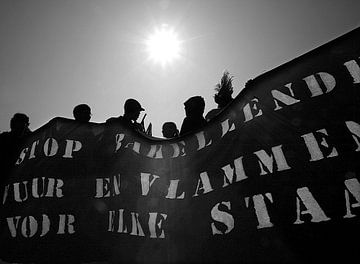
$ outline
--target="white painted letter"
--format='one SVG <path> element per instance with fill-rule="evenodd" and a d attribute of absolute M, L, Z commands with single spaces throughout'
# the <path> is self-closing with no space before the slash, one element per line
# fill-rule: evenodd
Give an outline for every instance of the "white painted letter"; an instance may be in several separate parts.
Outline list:
<path fill-rule="evenodd" d="M 355 151 L 360 151 L 360 144 L 359 140 L 360 136 L 360 125 L 358 123 L 351 121 L 345 121 L 346 125 L 350 131 L 353 135 L 352 136 L 357 145 L 357 147 Z"/>
<path fill-rule="evenodd" d="M 264 196 L 260 194 L 253 196 L 253 200 L 255 211 L 258 220 L 259 226 L 258 224 L 257 229 L 272 227 L 273 225 L 271 222 L 264 199 Z M 271 193 L 266 193 L 265 196 L 270 200 L 271 204 L 273 201 Z M 249 197 L 245 197 L 246 206 L 248 207 L 249 205 Z"/>
<path fill-rule="evenodd" d="M 44 196 L 45 194 L 45 177 L 42 177 L 41 179 L 42 191 L 39 195 L 39 178 L 34 178 L 32 181 L 32 196 L 35 198 L 39 198 Z"/>
<path fill-rule="evenodd" d="M 124 209 L 120 209 L 119 211 L 119 215 L 118 228 L 117 232 L 122 233 L 128 233 L 127 228 L 124 222 L 124 216 L 123 218 L 124 213 Z"/>
<path fill-rule="evenodd" d="M 39 140 L 35 141 L 34 141 L 32 145 L 29 157 L 29 159 L 35 158 L 35 149 L 38 144 L 39 144 Z"/>
<path fill-rule="evenodd" d="M 325 93 L 327 93 L 334 89 L 334 88 L 336 84 L 335 78 L 331 75 L 327 73 L 323 72 L 319 72 L 314 75 L 309 76 L 303 79 L 306 83 L 312 95 L 311 97 L 318 96 L 323 94 L 322 90 L 315 76 L 316 75 L 318 75 L 322 81 L 325 86 L 326 90 Z"/>
<path fill-rule="evenodd" d="M 117 152 L 120 148 L 122 143 L 120 142 L 124 139 L 125 135 L 126 134 L 116 134 L 115 138 L 116 140 L 116 147 L 115 152 Z"/>
<path fill-rule="evenodd" d="M 169 144 L 173 147 L 173 149 L 174 152 L 172 158 L 175 158 L 181 156 L 185 156 L 185 142 L 183 141 L 179 141 L 181 142 Z"/>
<path fill-rule="evenodd" d="M 60 179 L 58 179 L 48 178 L 49 183 L 48 184 L 47 192 L 45 196 L 48 197 L 53 197 L 54 195 L 55 194 L 57 198 L 63 197 L 63 194 L 61 188 L 64 184 L 64 182 Z"/>
<path fill-rule="evenodd" d="M 145 196 L 149 193 L 149 190 L 152 185 L 156 179 L 160 178 L 159 176 L 148 173 L 141 173 L 141 181 L 142 191 L 142 195 Z M 150 183 L 150 175 L 154 176 Z"/>
<path fill-rule="evenodd" d="M 355 217 L 355 215 L 351 213 L 351 208 L 355 208 L 360 207 L 360 185 L 359 181 L 355 178 L 350 179 L 344 181 L 345 185 L 346 186 L 348 190 L 345 189 L 346 210 L 346 216 L 345 214 L 344 218 L 350 218 Z M 350 199 L 349 192 L 352 194 L 357 202 L 352 204 L 350 204 Z"/>
<path fill-rule="evenodd" d="M 17 228 L 18 230 L 19 223 L 21 216 L 15 216 L 17 217 L 12 217 L 6 218 L 8 224 L 9 230 L 11 234 L 12 237 L 16 237 L 17 233 Z"/>
<path fill-rule="evenodd" d="M 110 196 L 109 185 L 110 179 L 111 178 L 97 178 L 96 181 L 96 193 L 95 198 L 111 197 Z"/>
<path fill-rule="evenodd" d="M 42 214 L 42 234 L 41 232 L 40 237 L 43 237 L 44 236 L 49 232 L 50 228 L 50 221 L 48 216 L 44 214 Z"/>
<path fill-rule="evenodd" d="M 233 122 L 232 122 L 230 126 L 230 122 L 229 119 L 224 120 L 226 121 L 221 122 L 222 130 L 222 135 L 221 137 L 225 136 L 227 133 L 235 130 L 235 126 Z"/>
<path fill-rule="evenodd" d="M 57 141 L 53 138 L 49 138 L 45 141 L 43 149 L 45 156 L 52 156 L 56 155 L 56 154 L 58 150 L 58 145 Z"/>
<path fill-rule="evenodd" d="M 306 214 L 310 214 L 312 218 L 310 222 L 319 222 L 331 220 L 325 214 L 307 187 L 305 187 L 297 189 L 297 193 L 300 198 L 299 200 L 298 196 L 296 199 L 297 205 L 297 218 L 294 224 L 301 224 L 305 222 L 300 219 L 300 216 Z M 303 202 L 304 206 L 308 209 L 305 211 L 301 211 L 300 207 L 300 200 Z"/>
<path fill-rule="evenodd" d="M 185 192 L 184 192 L 179 196 L 176 197 L 177 189 L 179 181 L 178 179 L 176 180 L 170 180 L 170 184 L 168 189 L 168 193 L 166 197 L 164 198 L 171 199 L 184 199 L 185 195 Z"/>
<path fill-rule="evenodd" d="M 61 214 L 60 216 L 59 214 L 59 228 L 57 234 L 65 234 L 65 231 L 67 231 L 68 234 L 72 234 L 75 233 L 74 227 L 73 225 L 75 221 L 75 217 L 72 215 L 65 215 Z M 65 225 L 66 223 L 66 226 Z M 66 227 L 66 230 L 65 229 Z"/>
<path fill-rule="evenodd" d="M 6 201 L 8 196 L 8 192 L 10 187 L 10 185 L 6 185 L 4 188 L 3 200 L 3 204 L 5 204 Z"/>
<path fill-rule="evenodd" d="M 282 145 L 272 147 L 272 154 L 274 155 L 269 155 L 263 150 L 258 151 L 254 153 L 259 159 L 259 163 L 261 170 L 261 171 L 260 175 L 264 175 L 268 173 L 273 173 L 273 162 L 275 158 L 275 161 L 277 166 L 277 170 L 280 171 L 286 170 L 290 168 L 287 163 L 284 155 L 282 149 L 281 150 Z M 264 164 L 267 169 L 267 171 L 265 171 Z"/>
<path fill-rule="evenodd" d="M 162 145 L 151 145 L 151 147 L 148 154 L 147 153 L 147 157 L 158 159 L 164 158 L 163 157 L 162 152 Z"/>
<path fill-rule="evenodd" d="M 206 139 L 204 133 L 204 131 L 202 131 L 200 132 L 195 134 L 195 135 L 197 138 L 198 144 L 199 146 L 197 150 L 199 150 L 203 148 L 211 145 L 212 144 L 212 140 L 211 140 L 206 143 Z"/>
<path fill-rule="evenodd" d="M 109 220 L 108 223 L 108 230 L 106 231 L 113 232 L 114 230 L 114 225 L 115 211 L 112 210 L 107 213 L 109 213 L 108 220 Z"/>
<path fill-rule="evenodd" d="M 317 141 L 313 133 L 309 133 L 302 136 L 301 137 L 303 138 L 311 156 L 310 162 L 311 161 L 315 161 L 323 159 L 324 157 L 319 146 Z M 321 140 L 322 140 L 320 144 L 324 147 L 330 149 L 330 147 L 328 144 L 325 139 L 326 137 L 324 136 L 328 136 L 327 132 L 325 129 L 321 129 L 315 132 L 319 133 L 317 134 L 322 136 Z M 338 154 L 337 150 L 333 147 L 330 154 L 326 157 L 328 158 L 338 156 Z"/>
<path fill-rule="evenodd" d="M 251 100 L 251 106 L 250 103 L 249 103 L 244 106 L 243 110 L 245 117 L 245 122 L 249 121 L 255 117 L 261 116 L 262 114 L 262 110 L 258 108 L 257 104 L 259 100 L 256 98 L 255 98 Z M 252 110 L 256 111 L 255 112 L 255 116 L 253 115 Z"/>
<path fill-rule="evenodd" d="M 14 197 L 15 201 L 20 202 L 22 202 L 28 199 L 28 190 L 27 186 L 28 182 L 26 181 L 21 182 L 23 183 L 15 183 L 13 184 L 14 188 Z M 21 198 L 20 195 L 20 186 L 24 185 L 23 186 L 25 187 L 23 188 L 25 192 L 25 197 Z"/>
<path fill-rule="evenodd" d="M 26 148 L 22 150 L 20 154 L 18 159 L 15 164 L 17 165 L 21 164 L 24 160 L 27 152 L 28 152 L 28 148 Z"/>
<path fill-rule="evenodd" d="M 162 224 L 163 220 L 166 220 L 167 216 L 166 214 L 160 214 L 163 217 L 159 220 L 157 225 L 158 227 L 161 231 L 160 235 L 157 237 L 156 226 L 156 222 L 158 214 L 159 215 L 158 213 L 149 213 L 149 220 L 148 224 L 150 233 L 150 238 L 161 238 L 165 238 L 164 230 L 162 228 Z"/>
<path fill-rule="evenodd" d="M 235 169 L 229 164 L 223 167 L 222 169 L 224 172 L 224 182 L 223 187 L 225 187 L 234 182 L 238 182 L 247 178 L 247 177 L 244 170 L 242 161 L 243 157 L 240 157 L 235 160 L 234 161 L 234 165 Z"/>
<path fill-rule="evenodd" d="M 38 224 L 36 220 L 33 216 L 28 216 L 23 219 L 21 228 L 21 232 L 23 236 L 28 238 L 29 237 L 33 237 L 37 231 L 38 229 Z M 29 227 L 29 230 L 27 230 L 27 227 Z"/>
<path fill-rule="evenodd" d="M 139 216 L 138 213 L 131 212 L 132 218 L 132 233 L 131 231 L 130 235 L 141 236 L 145 236 L 142 228 L 139 221 L 138 216 Z"/>
<path fill-rule="evenodd" d="M 204 172 L 200 173 L 200 178 L 199 178 L 195 193 L 193 196 L 193 197 L 198 196 L 198 192 L 201 188 L 203 191 L 204 189 L 203 194 L 205 194 L 213 190 L 210 184 L 210 183 L 207 172 Z M 203 186 L 200 186 L 201 185 Z"/>
<path fill-rule="evenodd" d="M 215 223 L 211 223 L 212 233 L 214 235 L 219 234 L 221 235 L 229 233 L 234 227 L 234 219 L 232 215 L 226 212 L 220 210 L 219 207 L 221 204 L 227 207 L 228 210 L 231 210 L 231 205 L 230 201 L 226 202 L 222 202 L 217 204 L 212 208 L 211 213 L 212 219 L 216 221 L 224 224 L 227 228 L 223 232 L 217 229 L 215 225 Z"/>
<path fill-rule="evenodd" d="M 66 140 L 66 144 L 65 153 L 63 156 L 65 158 L 73 158 L 72 153 L 78 151 L 82 148 L 82 143 L 80 141 L 70 140 Z"/>
<path fill-rule="evenodd" d="M 300 100 L 294 98 L 294 94 L 292 89 L 291 88 L 292 83 L 289 83 L 285 85 L 289 90 L 291 96 L 288 95 L 281 92 L 277 90 L 272 90 L 271 93 L 274 99 L 275 105 L 276 106 L 274 110 L 278 110 L 283 108 L 278 104 L 278 100 L 279 101 L 286 105 L 291 105 L 300 102 Z"/>
<path fill-rule="evenodd" d="M 353 79 L 353 83 L 355 84 L 360 83 L 360 68 L 356 61 L 354 60 L 352 60 L 345 63 L 344 64 L 351 75 Z"/>

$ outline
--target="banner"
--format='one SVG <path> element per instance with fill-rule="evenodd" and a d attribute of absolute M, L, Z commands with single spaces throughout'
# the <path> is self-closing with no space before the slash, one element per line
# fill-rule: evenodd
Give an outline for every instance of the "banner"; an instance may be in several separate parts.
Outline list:
<path fill-rule="evenodd" d="M 82 124 L 63 118 L 56 118 L 33 133 L 23 148 L 3 192 L 0 223 L 1 259 L 11 262 L 75 262 L 108 261 L 113 263 L 134 262 L 206 262 L 235 262 L 246 263 L 338 261 L 346 262 L 357 258 L 360 225 L 360 29 L 358 28 L 304 55 L 254 79 L 249 86 L 240 93 L 228 107 L 204 128 L 188 135 L 170 140 L 154 139 L 130 130 L 120 124 Z"/>

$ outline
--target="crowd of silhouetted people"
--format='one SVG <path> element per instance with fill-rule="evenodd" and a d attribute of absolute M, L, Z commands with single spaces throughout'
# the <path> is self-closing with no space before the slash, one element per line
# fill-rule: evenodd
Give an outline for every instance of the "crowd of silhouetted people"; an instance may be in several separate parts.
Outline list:
<path fill-rule="evenodd" d="M 225 71 L 219 83 L 215 87 L 215 92 L 214 99 L 217 105 L 217 108 L 210 110 L 204 118 L 205 102 L 204 97 L 198 96 L 193 96 L 184 102 L 185 116 L 179 131 L 175 123 L 171 121 L 163 123 L 162 128 L 162 133 L 163 137 L 168 139 L 178 137 L 205 126 L 208 122 L 222 111 L 232 100 L 233 87 L 232 82 L 233 78 L 228 71 Z M 106 124 L 117 123 L 121 123 L 126 126 L 133 129 L 151 136 L 151 122 L 147 129 L 145 129 L 144 121 L 145 115 L 140 123 L 137 122 L 141 112 L 145 110 L 137 100 L 130 98 L 125 101 L 124 108 L 124 113 L 122 116 L 112 117 L 106 120 Z M 73 114 L 76 121 L 83 122 L 88 122 L 91 117 L 91 110 L 89 106 L 85 104 L 81 104 L 74 107 Z"/>
<path fill-rule="evenodd" d="M 222 111 L 232 100 L 233 87 L 232 83 L 233 77 L 225 70 L 220 81 L 215 87 L 215 92 L 214 99 L 217 105 L 217 108 L 210 110 L 204 118 L 205 102 L 204 97 L 198 96 L 193 96 L 184 102 L 185 116 L 179 131 L 174 122 L 170 121 L 163 123 L 162 128 L 162 134 L 164 138 L 169 139 L 178 137 L 202 128 L 212 119 Z M 0 158 L 5 168 L 11 168 L 15 163 L 21 150 L 21 147 L 27 137 L 32 133 L 29 128 L 29 117 L 25 114 L 21 113 L 17 113 L 10 119 L 10 131 L 4 132 L 0 134 Z M 145 114 L 141 122 L 137 122 L 141 112 L 145 110 L 137 100 L 130 98 L 125 101 L 124 108 L 124 114 L 117 117 L 112 117 L 106 120 L 106 124 L 119 123 L 132 129 L 151 136 L 151 122 L 146 130 L 144 124 Z M 86 104 L 78 104 L 73 109 L 73 116 L 76 121 L 80 123 L 85 123 L 90 121 L 92 115 L 90 106 Z"/>

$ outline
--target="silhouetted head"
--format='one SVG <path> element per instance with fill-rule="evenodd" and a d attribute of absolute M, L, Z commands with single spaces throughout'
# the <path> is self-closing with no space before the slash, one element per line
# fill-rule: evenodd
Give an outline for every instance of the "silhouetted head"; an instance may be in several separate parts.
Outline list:
<path fill-rule="evenodd" d="M 222 92 L 224 93 L 219 92 L 219 93 L 214 95 L 214 101 L 217 103 L 219 108 L 222 108 L 229 104 L 233 99 L 231 93 L 227 92 Z"/>
<path fill-rule="evenodd" d="M 10 123 L 11 132 L 12 132 L 20 136 L 22 136 L 24 133 L 29 131 L 29 129 L 28 127 L 30 123 L 29 122 L 29 117 L 25 114 L 21 113 L 17 113 L 11 118 Z"/>
<path fill-rule="evenodd" d="M 75 106 L 73 110 L 73 115 L 76 121 L 83 122 L 88 122 L 91 118 L 91 108 L 86 104 L 80 104 L 76 106 Z"/>
<path fill-rule="evenodd" d="M 195 96 L 190 98 L 186 101 L 184 103 L 185 108 L 186 116 L 190 117 L 191 116 L 202 116 L 204 112 L 205 106 L 205 102 L 202 96 Z"/>
<path fill-rule="evenodd" d="M 127 99 L 124 105 L 124 112 L 125 112 L 124 116 L 125 116 L 131 120 L 136 121 L 138 118 L 140 114 L 140 112 L 145 110 L 140 104 L 137 100 L 130 98 L 131 99 Z"/>
<path fill-rule="evenodd" d="M 170 138 L 177 137 L 179 134 L 179 132 L 177 128 L 175 123 L 173 122 L 165 122 L 162 127 L 162 133 L 165 138 Z"/>

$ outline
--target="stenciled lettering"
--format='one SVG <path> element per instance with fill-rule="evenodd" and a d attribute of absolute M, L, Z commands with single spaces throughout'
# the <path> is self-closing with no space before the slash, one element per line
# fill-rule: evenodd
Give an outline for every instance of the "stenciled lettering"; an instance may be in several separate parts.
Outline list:
<path fill-rule="evenodd" d="M 331 219 L 327 217 L 324 212 L 307 187 L 303 187 L 298 189 L 297 188 L 297 192 L 298 196 L 296 200 L 297 210 L 297 218 L 294 224 L 303 224 L 304 222 L 305 221 L 301 220 L 301 215 L 309 214 L 311 217 L 311 222 L 315 222 L 316 223 L 329 220 Z M 301 201 L 307 210 L 303 211 L 301 210 L 300 205 Z"/>
<path fill-rule="evenodd" d="M 230 132 L 235 130 L 235 125 L 232 121 L 231 124 L 229 119 L 227 119 L 221 122 L 222 133 L 222 136 L 220 137 L 223 137 Z"/>
<path fill-rule="evenodd" d="M 142 195 L 144 196 L 148 195 L 149 191 L 150 191 L 150 187 L 153 185 L 156 180 L 160 178 L 159 176 L 148 173 L 141 173 L 141 179 Z M 152 175 L 152 179 L 150 181 L 150 178 Z"/>
<path fill-rule="evenodd" d="M 7 186 L 4 193 L 3 200 L 4 205 L 9 198 L 9 194 L 13 200 L 17 202 L 23 202 L 27 201 L 31 197 L 36 199 L 43 198 L 47 198 L 54 197 L 59 198 L 63 197 L 63 192 L 62 187 L 64 186 L 64 182 L 60 179 L 41 177 L 43 178 L 34 178 L 29 181 L 16 182 Z"/>
<path fill-rule="evenodd" d="M 318 81 L 316 77 L 319 77 L 325 87 L 325 93 L 328 93 L 333 90 L 336 85 L 336 83 L 335 78 L 331 75 L 325 72 L 320 72 L 313 75 L 311 75 L 303 79 L 306 83 L 312 95 L 310 96 L 313 97 L 318 96 L 324 94 Z"/>
<path fill-rule="evenodd" d="M 116 196 L 120 194 L 121 179 L 120 174 L 114 175 L 116 176 L 105 178 L 97 178 L 96 181 L 96 191 L 95 198 L 99 198 L 110 197 Z"/>
<path fill-rule="evenodd" d="M 212 220 L 216 221 L 211 223 L 212 234 L 215 235 L 220 235 L 227 234 L 233 230 L 234 226 L 234 219 L 232 215 L 230 213 L 220 210 L 220 205 L 226 207 L 230 212 L 231 208 L 231 204 L 228 200 L 227 202 L 222 202 L 217 204 L 212 208 L 211 213 Z M 225 225 L 226 229 L 223 231 L 219 230 L 216 226 L 216 222 L 219 224 Z"/>
<path fill-rule="evenodd" d="M 198 193 L 200 189 L 202 192 L 202 194 L 205 194 L 212 191 L 214 189 L 211 186 L 209 178 L 207 172 L 203 172 L 199 174 L 201 175 L 200 176 L 198 180 L 198 183 L 195 192 L 196 193 L 192 196 L 195 197 L 199 195 Z"/>
<path fill-rule="evenodd" d="M 79 152 L 82 148 L 82 143 L 76 140 L 66 139 L 62 140 L 59 142 L 54 138 L 49 137 L 45 140 L 42 147 L 43 155 L 46 157 L 53 157 L 59 153 L 60 146 L 64 143 L 64 153 L 62 153 L 62 158 L 74 158 L 74 152 Z M 40 140 L 36 140 L 31 143 L 31 147 L 26 147 L 22 149 L 16 162 L 15 165 L 20 165 L 26 158 L 30 160 L 31 159 L 39 158 L 39 152 Z"/>
<path fill-rule="evenodd" d="M 165 232 L 163 228 L 163 222 L 167 219 L 167 215 L 162 213 L 150 212 L 147 214 L 140 214 L 136 212 L 128 212 L 123 209 L 116 210 L 112 210 L 108 212 L 108 226 L 107 231 L 109 232 L 126 234 L 134 236 L 143 237 L 147 235 L 151 238 L 165 238 Z M 146 234 L 144 231 L 144 227 L 148 228 Z M 140 223 L 146 223 L 147 221 L 147 225 L 143 225 Z M 131 221 L 125 220 L 130 218 Z"/>
<path fill-rule="evenodd" d="M 344 64 L 351 75 L 353 79 L 353 83 L 356 84 L 360 83 L 360 68 L 356 61 L 354 60 L 350 60 L 352 61 L 345 62 Z"/>
<path fill-rule="evenodd" d="M 300 102 L 301 101 L 295 98 L 294 97 L 294 93 L 292 89 L 291 88 L 292 83 L 289 83 L 284 86 L 288 88 L 290 95 L 285 94 L 277 90 L 272 90 L 271 93 L 274 99 L 275 105 L 275 111 L 281 109 L 283 108 L 279 105 L 279 101 L 287 106 Z"/>
<path fill-rule="evenodd" d="M 346 179 L 344 183 L 346 187 L 345 191 L 346 211 L 346 216 L 345 214 L 344 218 L 352 218 L 356 216 L 352 213 L 351 208 L 356 208 L 360 207 L 360 185 L 359 181 L 355 178 L 350 178 L 352 179 Z M 350 200 L 350 194 L 348 193 L 351 193 L 355 199 L 356 201 L 356 203 L 351 203 Z"/>
<path fill-rule="evenodd" d="M 273 227 L 273 225 L 270 220 L 270 219 L 264 198 L 265 197 L 261 194 L 257 194 L 252 197 L 253 202 L 257 218 L 259 225 L 258 223 L 257 229 Z M 271 193 L 266 193 L 265 195 L 272 204 L 274 202 L 273 201 Z M 247 207 L 249 207 L 249 197 L 245 197 L 245 202 Z"/>
<path fill-rule="evenodd" d="M 254 154 L 258 157 L 261 170 L 261 171 L 260 175 L 264 175 L 268 173 L 273 173 L 274 161 L 274 159 L 277 166 L 277 170 L 280 171 L 286 170 L 291 168 L 288 165 L 282 150 L 282 145 L 272 147 L 272 155 L 268 155 L 265 151 L 265 150 L 256 151 Z"/>
<path fill-rule="evenodd" d="M 324 158 L 323 152 L 322 152 L 318 143 L 317 138 L 321 137 L 320 140 L 321 140 L 320 145 L 327 150 L 331 150 L 328 152 L 330 152 L 326 157 L 328 158 L 338 156 L 338 153 L 335 147 L 331 146 L 327 143 L 326 139 L 328 135 L 327 131 L 325 129 L 321 129 L 317 131 L 316 132 L 315 136 L 313 133 L 306 134 L 301 136 L 304 140 L 309 152 L 311 157 L 310 161 L 316 161 L 320 160 Z"/>
<path fill-rule="evenodd" d="M 73 158 L 73 152 L 78 152 L 82 147 L 82 143 L 80 141 L 70 140 L 66 139 L 65 155 L 64 153 L 63 157 L 66 158 Z"/>
<path fill-rule="evenodd" d="M 254 98 L 249 102 L 251 103 L 246 104 L 243 109 L 244 114 L 245 118 L 245 122 L 247 122 L 251 120 L 255 117 L 261 116 L 262 115 L 262 111 L 258 106 L 259 101 L 258 98 Z"/>
<path fill-rule="evenodd" d="M 234 160 L 234 166 L 232 166 L 229 164 L 223 167 L 222 170 L 224 173 L 224 182 L 223 187 L 225 187 L 235 182 L 239 182 L 242 180 L 246 179 L 247 177 L 244 170 L 242 161 L 243 157 L 240 157 Z"/>
<path fill-rule="evenodd" d="M 183 193 L 177 196 L 177 192 L 179 181 L 178 179 L 174 180 L 170 180 L 170 182 L 167 195 L 165 198 L 170 199 L 184 199 L 185 197 L 185 192 L 181 192 Z"/>
<path fill-rule="evenodd" d="M 151 144 L 150 149 L 147 155 L 145 156 L 152 158 L 159 159 L 163 158 L 162 151 L 162 145 L 152 145 Z"/>
<path fill-rule="evenodd" d="M 42 214 L 40 219 L 33 216 L 27 216 L 23 217 L 21 216 L 7 217 L 6 219 L 8 227 L 11 237 L 15 238 L 19 236 L 26 238 L 39 237 L 43 237 L 48 234 L 53 227 L 53 233 L 56 232 L 56 234 L 74 234 L 75 230 L 74 226 L 75 218 L 73 215 L 66 215 L 62 214 L 58 215 L 58 219 L 56 222 L 55 217 L 51 222 L 48 215 Z"/>
<path fill-rule="evenodd" d="M 360 136 L 360 124 L 357 123 L 352 121 L 347 121 L 345 122 L 347 127 L 352 134 L 352 136 L 357 146 L 358 147 L 354 150 L 356 151 L 360 151 L 360 140 L 359 142 Z"/>
<path fill-rule="evenodd" d="M 202 131 L 200 132 L 195 134 L 196 137 L 198 142 L 198 146 L 199 146 L 197 150 L 199 150 L 209 146 L 212 144 L 212 140 L 208 140 L 207 142 L 207 139 L 205 137 L 204 131 Z"/>

